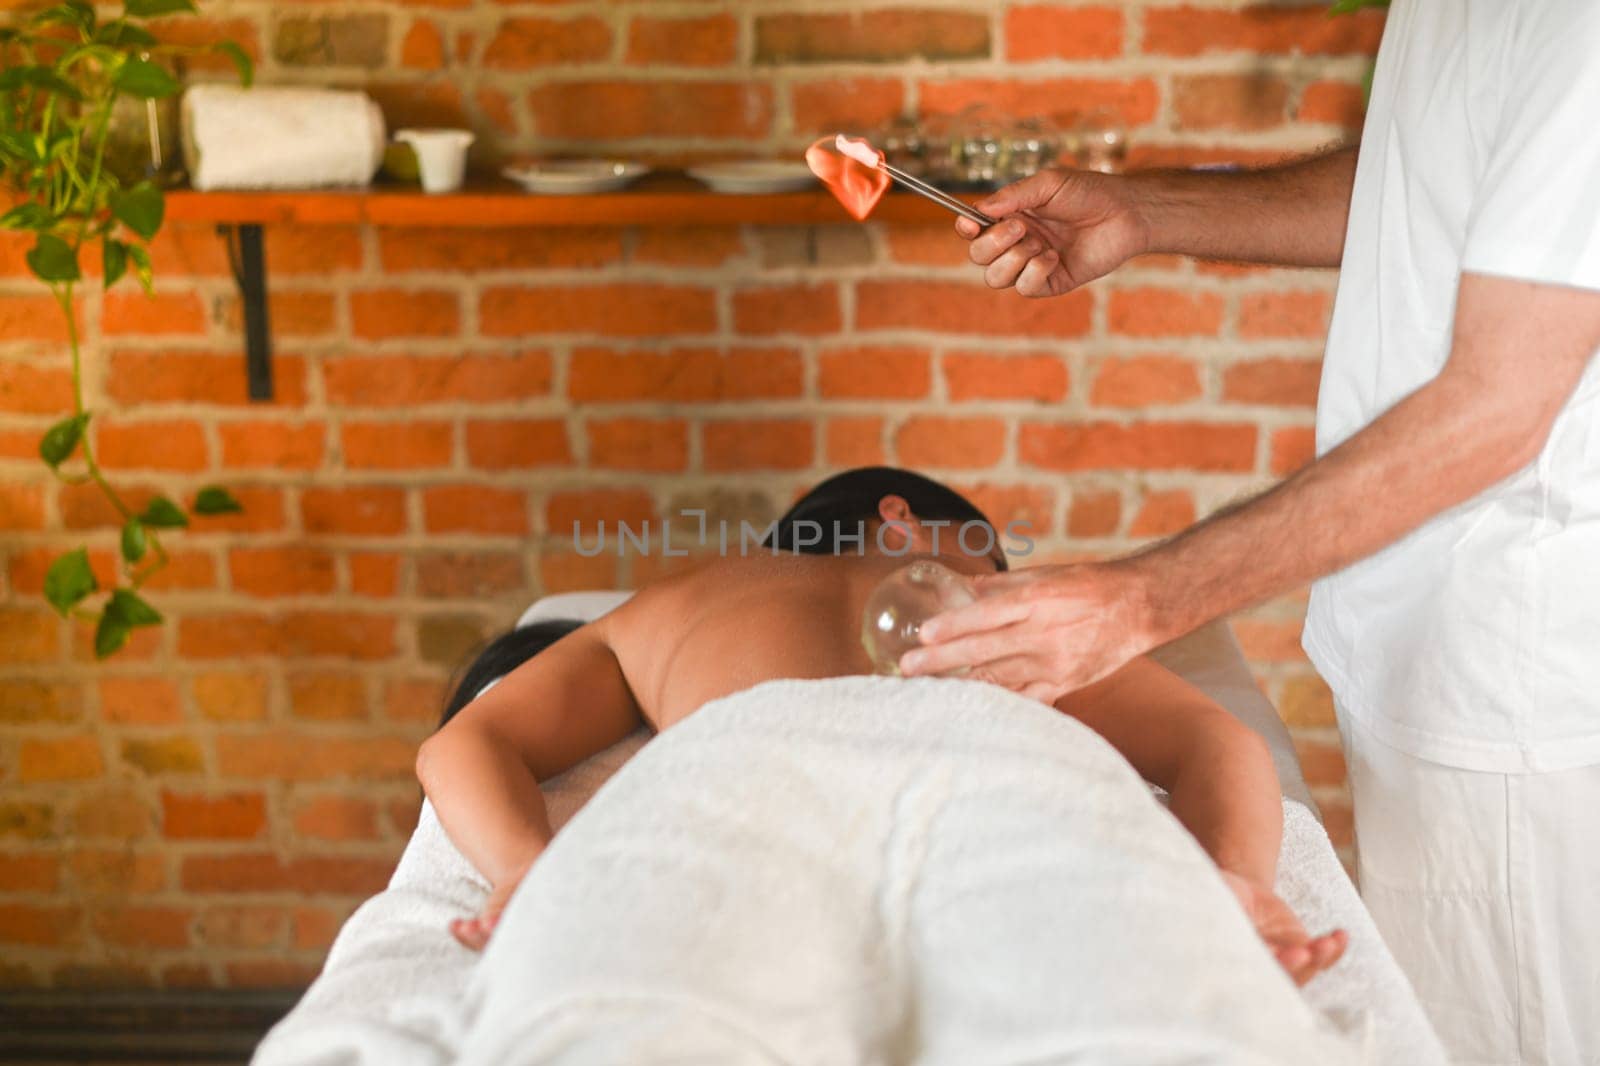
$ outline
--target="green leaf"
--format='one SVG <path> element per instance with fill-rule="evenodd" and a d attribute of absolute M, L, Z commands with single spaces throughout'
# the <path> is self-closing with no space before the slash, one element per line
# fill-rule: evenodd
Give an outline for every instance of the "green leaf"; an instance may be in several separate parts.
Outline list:
<path fill-rule="evenodd" d="M 134 592 L 124 588 L 117 588 L 112 591 L 111 599 L 106 606 L 105 613 L 118 618 L 131 627 L 145 626 L 159 624 L 163 621 L 162 615 Z"/>
<path fill-rule="evenodd" d="M 181 87 L 178 81 L 160 64 L 145 59 L 133 58 L 124 63 L 117 71 L 112 80 L 115 89 L 130 96 L 141 98 L 157 98 L 170 96 L 178 92 Z"/>
<path fill-rule="evenodd" d="M 154 47 L 159 44 L 158 38 L 144 28 L 127 22 L 119 18 L 101 26 L 94 36 L 95 42 L 115 46 L 131 46 Z"/>
<path fill-rule="evenodd" d="M 39 446 L 39 453 L 42 459 L 53 468 L 66 460 L 75 451 L 90 417 L 88 413 L 84 412 L 61 420 L 49 428 L 41 438 Z"/>
<path fill-rule="evenodd" d="M 51 7 L 37 13 L 30 21 L 35 25 L 48 25 L 55 24 L 75 26 L 86 34 L 93 31 L 96 19 L 94 8 L 87 0 L 66 0 L 66 2 Z"/>
<path fill-rule="evenodd" d="M 47 601 L 65 618 L 72 608 L 97 589 L 98 585 L 89 562 L 86 550 L 82 548 L 59 557 L 52 562 L 45 577 L 44 591 Z"/>
<path fill-rule="evenodd" d="M 149 181 L 143 181 L 129 189 L 113 192 L 108 200 L 112 215 L 145 240 L 153 238 L 161 226 L 164 218 L 164 197 L 160 189 Z"/>
<path fill-rule="evenodd" d="M 236 68 L 241 86 L 248 88 L 253 82 L 253 61 L 240 45 L 230 39 L 216 43 L 212 46 L 213 50 L 221 53 L 228 57 Z"/>
<path fill-rule="evenodd" d="M 144 246 L 131 244 L 127 246 L 128 257 L 134 266 L 136 276 L 141 286 L 147 295 L 152 293 L 153 274 L 151 261 L 148 251 Z"/>
<path fill-rule="evenodd" d="M 25 256 L 26 263 L 35 275 L 46 282 L 70 282 L 79 280 L 81 274 L 77 259 L 77 250 L 60 238 L 48 233 L 38 233 L 34 246 Z"/>
<path fill-rule="evenodd" d="M 125 0 L 125 9 L 128 16 L 140 18 L 152 18 L 181 12 L 198 13 L 194 0 Z"/>
<path fill-rule="evenodd" d="M 0 216 L 0 228 L 18 230 L 46 230 L 55 224 L 56 219 L 44 205 L 33 201 L 28 201 L 18 204 Z"/>
<path fill-rule="evenodd" d="M 218 515 L 236 513 L 242 513 L 244 507 L 225 488 L 214 486 L 207 486 L 198 491 L 192 510 L 196 515 Z"/>
<path fill-rule="evenodd" d="M 139 562 L 145 555 L 148 549 L 148 541 L 143 524 L 136 518 L 127 520 L 121 531 L 120 546 L 122 557 L 130 564 Z"/>
<path fill-rule="evenodd" d="M 96 658 L 104 659 L 118 651 L 126 642 L 131 631 L 131 626 L 105 612 L 101 617 L 97 625 L 94 640 Z"/>
<path fill-rule="evenodd" d="M 169 499 L 163 496 L 156 496 L 146 507 L 143 513 L 138 516 L 138 520 L 147 526 L 158 528 L 179 528 L 188 526 L 188 519 L 181 509 Z"/>
<path fill-rule="evenodd" d="M 102 245 L 103 286 L 107 289 L 113 286 L 126 272 L 128 256 L 128 247 L 125 243 L 106 236 Z"/>
<path fill-rule="evenodd" d="M 49 66 L 41 65 L 19 65 L 0 70 L 0 91 L 12 91 L 25 85 L 63 96 L 75 101 L 81 101 L 83 97 L 79 89 Z"/>
<path fill-rule="evenodd" d="M 48 161 L 47 147 L 28 130 L 8 130 L 0 134 L 0 155 L 8 156 L 33 168 L 40 167 Z M 4 78 L 7 72 L 0 72 L 0 79 Z M 0 91 L 5 91 L 1 85 Z"/>

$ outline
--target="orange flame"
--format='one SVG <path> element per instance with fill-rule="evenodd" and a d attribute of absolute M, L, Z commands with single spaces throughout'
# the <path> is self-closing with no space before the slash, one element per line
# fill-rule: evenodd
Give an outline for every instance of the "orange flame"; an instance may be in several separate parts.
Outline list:
<path fill-rule="evenodd" d="M 858 221 L 864 221 L 888 189 L 892 179 L 885 172 L 870 167 L 837 151 L 835 137 L 829 136 L 818 140 L 806 150 L 805 159 L 812 172 L 824 183 L 849 214 Z"/>

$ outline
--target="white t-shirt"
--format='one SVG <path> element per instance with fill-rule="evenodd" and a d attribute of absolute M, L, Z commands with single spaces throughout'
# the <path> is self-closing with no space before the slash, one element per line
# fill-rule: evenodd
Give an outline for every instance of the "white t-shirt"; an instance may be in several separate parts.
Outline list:
<path fill-rule="evenodd" d="M 1449 355 L 1456 290 L 1464 270 L 1600 290 L 1600 0 L 1395 0 L 1388 17 L 1365 124 L 1318 410 L 1318 452 L 1328 451 L 1439 373 Z M 1600 360 L 1593 359 L 1537 461 L 1383 551 L 1315 584 L 1303 643 L 1342 706 L 1391 744 L 1416 756 L 1460 767 L 1501 772 L 1545 771 L 1600 762 Z M 1531 375 L 1540 373 L 1539 336 L 1531 331 L 1518 357 Z"/>

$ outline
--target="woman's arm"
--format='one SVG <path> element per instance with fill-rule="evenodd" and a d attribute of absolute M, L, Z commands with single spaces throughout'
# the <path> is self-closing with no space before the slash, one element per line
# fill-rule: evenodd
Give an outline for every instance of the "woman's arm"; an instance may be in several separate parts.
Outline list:
<path fill-rule="evenodd" d="M 581 628 L 527 661 L 466 707 L 420 747 L 416 766 L 418 777 L 452 841 L 493 886 L 493 894 L 477 929 L 469 922 L 455 932 L 469 946 L 480 947 L 511 892 L 553 835 L 539 784 L 627 737 L 644 722 L 599 623 Z"/>

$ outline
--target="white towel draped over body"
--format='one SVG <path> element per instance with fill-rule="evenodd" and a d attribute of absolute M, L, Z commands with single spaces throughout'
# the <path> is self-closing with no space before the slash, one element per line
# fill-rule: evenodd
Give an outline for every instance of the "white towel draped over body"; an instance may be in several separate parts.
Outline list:
<path fill-rule="evenodd" d="M 183 146 L 192 187 L 201 190 L 363 186 L 369 184 L 383 159 L 385 128 L 382 112 L 371 98 L 362 92 L 301 87 L 259 87 L 247 89 L 223 85 L 197 85 L 186 92 L 182 107 Z"/>
<path fill-rule="evenodd" d="M 977 1063 L 1338 1063 L 1359 1061 L 1354 1049 L 1325 1026 L 1270 956 L 1203 854 L 1127 764 L 1096 733 L 1039 704 L 980 682 L 849 678 L 768 683 L 708 705 L 639 753 L 558 835 L 516 894 L 468 987 L 452 1036 L 463 1062 L 476 1064 Z"/>

